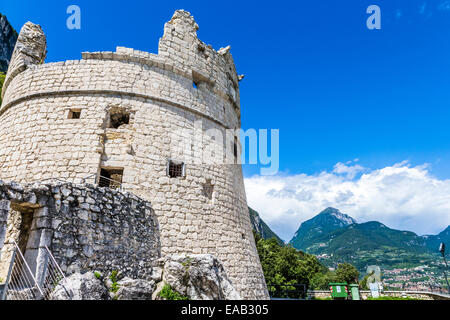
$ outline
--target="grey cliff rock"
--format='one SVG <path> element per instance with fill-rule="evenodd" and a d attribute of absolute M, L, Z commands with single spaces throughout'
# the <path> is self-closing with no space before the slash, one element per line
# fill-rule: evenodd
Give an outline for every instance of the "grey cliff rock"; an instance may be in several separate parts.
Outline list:
<path fill-rule="evenodd" d="M 163 282 L 167 283 L 175 290 L 181 294 L 188 297 L 192 300 L 240 300 L 241 298 L 228 278 L 221 262 L 215 256 L 208 254 L 199 254 L 197 255 L 174 255 L 165 257 L 162 261 L 163 265 Z"/>
<path fill-rule="evenodd" d="M 115 296 L 117 300 L 152 300 L 152 295 L 155 289 L 155 281 L 147 281 L 142 279 L 138 279 L 124 278 L 118 282 L 119 288 Z"/>
<path fill-rule="evenodd" d="M 67 277 L 60 282 L 52 293 L 51 296 L 51 300 L 109 300 L 109 294 L 108 290 L 101 280 L 97 279 L 93 273 L 89 272 L 83 274 L 79 273 L 75 273 L 68 277 Z"/>
<path fill-rule="evenodd" d="M 6 72 L 18 37 L 17 33 L 12 27 L 7 19 L 4 15 L 0 14 L 0 72 Z"/>

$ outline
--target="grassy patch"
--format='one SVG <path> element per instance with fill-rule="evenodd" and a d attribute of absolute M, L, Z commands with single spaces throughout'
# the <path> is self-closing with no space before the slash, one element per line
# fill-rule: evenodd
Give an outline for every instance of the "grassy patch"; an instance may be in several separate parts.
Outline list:
<path fill-rule="evenodd" d="M 112 283 L 111 288 L 111 292 L 115 293 L 119 290 L 120 286 L 117 282 L 118 282 L 117 275 L 118 275 L 118 271 L 116 270 L 114 270 L 111 272 L 110 279 Z"/>
<path fill-rule="evenodd" d="M 160 297 L 166 300 L 189 300 L 189 297 L 185 296 L 182 295 L 173 289 L 170 285 L 166 283 L 163 287 L 159 294 Z"/>

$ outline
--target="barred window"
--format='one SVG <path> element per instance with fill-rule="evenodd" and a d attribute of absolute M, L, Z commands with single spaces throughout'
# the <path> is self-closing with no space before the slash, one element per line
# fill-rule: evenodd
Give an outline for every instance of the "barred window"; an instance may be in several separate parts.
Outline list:
<path fill-rule="evenodd" d="M 184 163 L 179 161 L 169 160 L 167 166 L 167 175 L 172 178 L 181 177 L 185 177 L 185 165 Z"/>

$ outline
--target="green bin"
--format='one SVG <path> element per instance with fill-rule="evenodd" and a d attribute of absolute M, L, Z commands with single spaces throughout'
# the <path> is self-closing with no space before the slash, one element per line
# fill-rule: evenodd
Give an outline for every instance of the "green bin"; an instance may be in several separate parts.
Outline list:
<path fill-rule="evenodd" d="M 353 300 L 360 300 L 359 289 L 359 285 L 357 284 L 350 284 L 349 287 L 350 287 L 350 291 L 352 299 Z"/>
<path fill-rule="evenodd" d="M 349 296 L 348 295 L 347 283 L 343 282 L 345 283 L 329 283 L 331 293 L 331 297 L 334 299 L 345 299 Z"/>

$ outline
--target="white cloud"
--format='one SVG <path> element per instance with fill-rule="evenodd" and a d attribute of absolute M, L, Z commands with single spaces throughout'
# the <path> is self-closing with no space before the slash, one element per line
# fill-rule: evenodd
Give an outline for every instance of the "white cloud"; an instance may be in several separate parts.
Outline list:
<path fill-rule="evenodd" d="M 344 174 L 348 179 L 352 179 L 356 177 L 356 175 L 365 170 L 365 168 L 361 166 L 356 164 L 352 166 L 350 165 L 353 161 L 349 161 L 344 164 L 340 162 L 335 165 L 333 171 L 333 173 L 340 174 Z M 357 159 L 355 159 L 356 163 Z"/>
<path fill-rule="evenodd" d="M 261 217 L 285 240 L 289 240 L 302 222 L 312 217 L 329 206 L 337 208 L 361 222 L 377 220 L 392 228 L 413 231 L 419 234 L 434 234 L 443 230 L 450 222 L 450 180 L 441 180 L 431 176 L 429 165 L 412 166 L 407 162 L 403 162 L 377 170 L 371 170 L 350 162 L 345 164 L 341 163 L 336 164 L 331 172 L 322 172 L 315 175 L 297 174 L 299 175 L 255 176 L 245 179 L 246 188 L 249 205 L 260 213 Z"/>
<path fill-rule="evenodd" d="M 450 2 L 449 0 L 445 0 L 441 2 L 438 6 L 438 10 L 445 11 L 449 11 L 450 9 Z"/>

